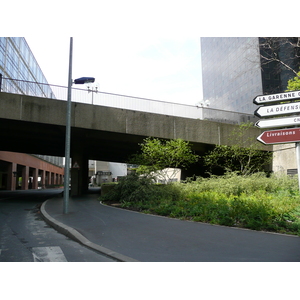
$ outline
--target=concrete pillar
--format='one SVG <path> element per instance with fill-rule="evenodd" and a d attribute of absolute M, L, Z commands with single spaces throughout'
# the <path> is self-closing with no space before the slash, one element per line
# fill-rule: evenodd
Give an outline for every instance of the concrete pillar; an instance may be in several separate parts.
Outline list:
<path fill-rule="evenodd" d="M 48 185 L 49 187 L 50 181 L 50 172 L 49 171 L 45 171 L 45 189 Z"/>
<path fill-rule="evenodd" d="M 34 168 L 32 174 L 33 176 L 32 189 L 38 189 L 38 169 Z"/>
<path fill-rule="evenodd" d="M 49 172 L 49 179 L 48 184 L 51 186 L 53 183 L 53 173 L 51 172 Z"/>
<path fill-rule="evenodd" d="M 60 173 L 59 178 L 59 185 L 62 185 L 63 183 L 63 177 Z"/>
<path fill-rule="evenodd" d="M 71 179 L 71 195 L 74 196 L 78 196 L 83 194 L 87 192 L 88 188 L 88 159 L 82 154 L 84 153 L 80 153 L 76 152 L 72 157 Z"/>
<path fill-rule="evenodd" d="M 24 166 L 22 169 L 22 190 L 28 190 L 28 186 L 29 174 L 29 166 Z"/>
<path fill-rule="evenodd" d="M 41 176 L 41 185 L 44 190 L 45 187 L 46 173 L 46 171 L 45 170 L 41 170 L 40 174 Z"/>
<path fill-rule="evenodd" d="M 17 175 L 14 175 L 14 172 L 17 172 L 17 164 L 15 163 L 10 163 L 9 167 L 8 168 L 8 177 L 7 188 L 12 191 L 16 190 L 16 185 Z"/>

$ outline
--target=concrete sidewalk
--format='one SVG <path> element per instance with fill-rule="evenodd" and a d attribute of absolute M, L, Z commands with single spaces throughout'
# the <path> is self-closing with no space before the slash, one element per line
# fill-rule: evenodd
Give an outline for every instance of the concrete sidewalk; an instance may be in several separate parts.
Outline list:
<path fill-rule="evenodd" d="M 48 223 L 64 234 L 91 248 L 119 261 L 168 262 L 300 262 L 300 237 L 294 236 L 254 231 L 180 220 L 144 214 L 103 205 L 98 200 L 100 194 L 92 194 L 76 198 L 70 198 L 69 205 L 69 214 L 63 215 L 63 198 L 54 198 L 46 201 L 41 208 L 41 212 Z"/>

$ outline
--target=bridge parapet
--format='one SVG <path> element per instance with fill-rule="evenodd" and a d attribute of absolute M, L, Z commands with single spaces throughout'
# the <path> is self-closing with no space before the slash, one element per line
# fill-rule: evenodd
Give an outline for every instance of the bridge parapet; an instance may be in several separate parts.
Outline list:
<path fill-rule="evenodd" d="M 102 92 L 88 85 L 86 89 L 72 88 L 72 102 L 91 104 L 98 106 L 103 106 L 129 110 L 145 112 L 193 119 L 216 121 L 220 123 L 239 124 L 250 121 L 255 122 L 258 118 L 253 115 L 215 109 L 203 106 L 181 104 L 149 99 L 145 98 Z M 47 99 L 67 100 L 67 87 L 42 83 L 30 82 L 31 90 L 24 91 L 19 88 L 12 88 L 14 82 L 19 82 L 20 80 L 7 78 L 3 78 L 2 90 L 5 92 L 10 92 L 35 96 L 40 97 L 51 97 Z M 48 91 L 46 94 L 44 90 Z M 42 87 L 44 86 L 48 89 Z"/>
<path fill-rule="evenodd" d="M 79 130 L 96 131 L 104 133 L 127 135 L 126 139 L 130 136 L 146 137 L 150 136 L 168 139 L 173 139 L 180 138 L 195 143 L 208 144 L 212 145 L 219 144 L 230 144 L 229 137 L 235 125 L 206 120 L 187 118 L 144 112 L 101 106 L 94 106 L 76 102 L 72 102 L 72 115 L 71 122 L 72 130 Z M 66 103 L 62 101 L 52 99 L 6 93 L 0 93 L 0 118 L 14 121 L 26 122 L 22 126 L 33 124 L 46 124 L 53 128 L 59 128 L 63 135 L 66 122 Z M 257 137 L 261 132 L 258 128 L 252 127 L 249 134 Z M 39 130 L 36 127 L 35 131 Z"/>

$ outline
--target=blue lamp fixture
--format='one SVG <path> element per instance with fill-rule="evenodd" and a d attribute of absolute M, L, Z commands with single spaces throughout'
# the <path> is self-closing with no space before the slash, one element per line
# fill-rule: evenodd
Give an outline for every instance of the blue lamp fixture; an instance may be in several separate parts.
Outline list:
<path fill-rule="evenodd" d="M 79 84 L 92 83 L 95 81 L 95 78 L 91 77 L 80 77 L 82 78 L 75 79 L 74 82 L 75 84 Z"/>

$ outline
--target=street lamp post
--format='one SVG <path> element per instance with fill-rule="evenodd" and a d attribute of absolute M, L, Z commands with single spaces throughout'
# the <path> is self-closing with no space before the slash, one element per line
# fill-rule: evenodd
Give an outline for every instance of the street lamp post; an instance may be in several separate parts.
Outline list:
<path fill-rule="evenodd" d="M 72 67 L 73 45 L 73 39 L 71 36 L 70 40 L 70 44 L 69 65 L 68 88 L 67 101 L 67 106 L 66 127 L 65 148 L 65 166 L 64 187 L 64 196 L 63 209 L 63 213 L 66 214 L 68 213 L 69 191 L 70 166 L 70 146 L 71 120 L 71 97 L 72 75 Z"/>
<path fill-rule="evenodd" d="M 64 191 L 63 212 L 64 214 L 68 214 L 69 195 L 69 191 L 70 169 L 70 155 L 71 133 L 71 97 L 72 75 L 72 67 L 73 45 L 73 39 L 71 36 L 70 40 L 70 44 L 69 65 L 68 90 L 67 99 L 67 105 L 66 126 L 65 149 L 65 166 L 64 187 Z M 82 84 L 92 82 L 96 79 L 92 77 L 83 77 L 81 78 L 73 80 L 75 84 Z"/>

